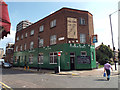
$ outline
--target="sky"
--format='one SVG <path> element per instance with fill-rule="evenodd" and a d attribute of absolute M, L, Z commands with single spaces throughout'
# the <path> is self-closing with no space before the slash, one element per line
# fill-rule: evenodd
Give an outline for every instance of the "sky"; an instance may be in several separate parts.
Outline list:
<path fill-rule="evenodd" d="M 46 0 L 27 0 L 24 2 L 25 0 L 3 0 L 8 4 L 8 8 L 11 24 L 11 29 L 10 33 L 12 33 L 3 39 L 0 40 L 0 48 L 4 48 L 4 51 L 7 43 L 14 43 L 15 41 L 16 26 L 20 21 L 25 20 L 29 20 L 29 21 L 34 23 L 45 17 L 58 10 L 64 7 L 65 7 L 82 10 L 86 10 L 93 14 L 94 31 L 95 32 L 93 33 L 98 35 L 98 43 L 95 44 L 95 48 L 96 47 L 102 43 L 102 42 L 106 45 L 110 45 L 112 49 L 112 44 L 110 24 L 109 15 L 115 11 L 118 10 L 118 4 L 119 0 L 106 0 L 102 1 L 98 0 L 99 1 L 91 0 L 83 0 L 85 1 L 77 0 L 69 0 L 71 2 L 68 2 L 68 0 L 57 1 L 57 0 L 52 1 Z M 118 49 L 118 12 L 111 15 L 113 16 L 111 17 L 112 21 L 113 32 L 115 48 Z"/>

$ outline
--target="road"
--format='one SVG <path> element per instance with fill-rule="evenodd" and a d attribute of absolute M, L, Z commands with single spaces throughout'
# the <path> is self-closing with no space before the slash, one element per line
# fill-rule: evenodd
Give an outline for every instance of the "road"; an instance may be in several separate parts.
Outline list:
<path fill-rule="evenodd" d="M 77 76 L 67 75 L 63 75 L 49 74 L 45 74 L 29 72 L 20 70 L 16 70 L 11 68 L 12 69 L 3 69 L 2 72 L 2 82 L 4 83 L 12 88 L 118 88 L 118 76 L 115 76 L 117 75 L 111 77 L 110 81 L 106 81 L 106 78 L 102 77 L 101 75 L 101 77 L 97 77 L 93 76 L 95 77 L 90 76 L 86 77 Z"/>

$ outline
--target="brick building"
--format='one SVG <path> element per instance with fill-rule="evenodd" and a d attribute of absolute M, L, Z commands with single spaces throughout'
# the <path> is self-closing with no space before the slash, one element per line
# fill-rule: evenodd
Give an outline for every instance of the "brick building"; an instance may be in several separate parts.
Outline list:
<path fill-rule="evenodd" d="M 61 9 L 31 25 L 26 28 L 16 32 L 15 44 L 14 51 L 14 66 L 22 66 L 27 65 L 30 67 L 37 67 L 44 68 L 53 69 L 58 66 L 58 58 L 57 53 L 60 51 L 62 51 L 60 61 L 60 65 L 62 70 L 81 69 L 89 69 L 96 68 L 95 49 L 94 45 L 91 41 L 91 35 L 94 35 L 93 20 L 93 15 L 87 11 L 78 10 L 74 9 L 67 8 L 63 8 Z"/>
<path fill-rule="evenodd" d="M 13 59 L 14 49 L 14 43 L 8 43 L 6 46 L 5 58 L 5 62 L 13 63 Z"/>

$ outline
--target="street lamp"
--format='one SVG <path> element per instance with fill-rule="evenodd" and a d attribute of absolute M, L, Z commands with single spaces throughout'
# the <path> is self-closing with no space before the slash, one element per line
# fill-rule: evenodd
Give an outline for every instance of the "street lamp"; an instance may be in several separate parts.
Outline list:
<path fill-rule="evenodd" d="M 113 55 L 113 60 L 115 64 L 115 70 L 117 70 L 116 66 L 115 55 L 115 50 L 114 52 L 115 49 L 114 44 L 113 37 L 112 24 L 111 19 L 111 15 L 119 11 L 120 11 L 120 10 L 118 10 L 109 15 L 110 21 L 111 32 L 112 40 L 113 49 L 114 57 Z"/>

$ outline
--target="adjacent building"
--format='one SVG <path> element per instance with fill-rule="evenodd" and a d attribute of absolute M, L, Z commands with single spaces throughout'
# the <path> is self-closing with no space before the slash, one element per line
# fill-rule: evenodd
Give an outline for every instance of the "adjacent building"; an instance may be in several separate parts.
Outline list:
<path fill-rule="evenodd" d="M 14 49 L 14 43 L 8 43 L 6 46 L 5 59 L 4 58 L 5 62 L 13 63 L 13 59 Z"/>
<path fill-rule="evenodd" d="M 49 69 L 53 69 L 59 65 L 60 64 L 61 70 L 65 70 L 82 69 L 91 69 L 96 68 L 95 45 L 91 42 L 91 36 L 94 35 L 93 19 L 93 15 L 87 11 L 79 10 L 68 8 L 63 8 L 61 9 L 31 25 L 23 29 L 19 30 L 17 30 L 15 40 L 14 53 L 14 57 L 13 65 L 16 66 L 20 66 L 22 67 L 26 65 L 30 67 L 36 67 Z M 59 55 L 58 57 L 58 52 L 61 52 L 60 61 L 60 63 L 58 61 Z"/>
<path fill-rule="evenodd" d="M 0 59 L 2 59 L 4 54 L 4 52 L 3 48 L 0 48 Z"/>
<path fill-rule="evenodd" d="M 17 25 L 16 30 L 19 31 L 27 27 L 32 24 L 32 23 L 27 20 L 23 20 L 25 21 L 22 21 L 18 24 Z"/>

